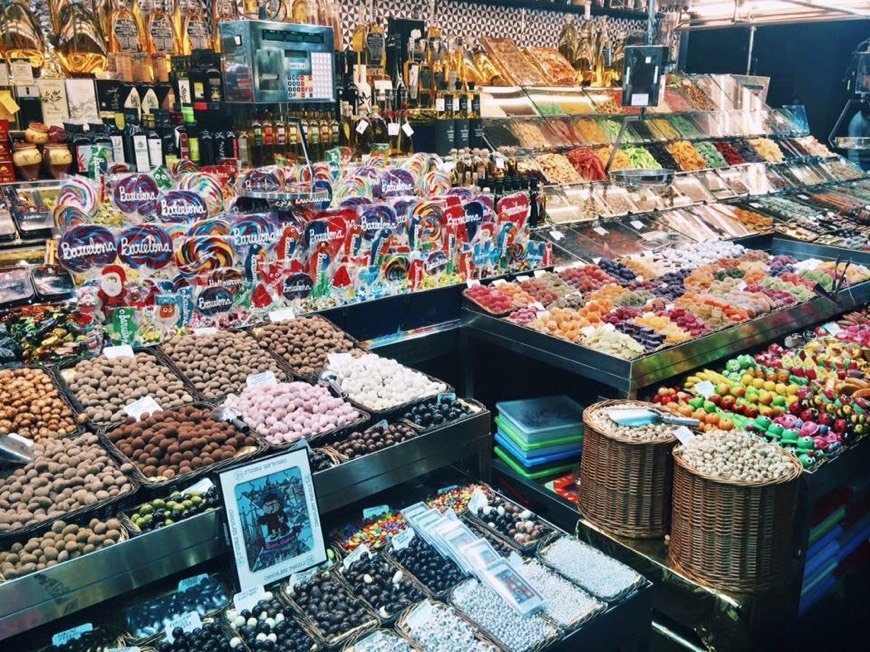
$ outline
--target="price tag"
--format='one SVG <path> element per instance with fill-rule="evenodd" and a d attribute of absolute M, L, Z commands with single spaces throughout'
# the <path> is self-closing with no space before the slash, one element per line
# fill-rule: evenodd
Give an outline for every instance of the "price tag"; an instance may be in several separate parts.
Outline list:
<path fill-rule="evenodd" d="M 834 322 L 826 323 L 823 328 L 830 334 L 835 336 L 842 332 L 842 328 L 838 324 Z"/>
<path fill-rule="evenodd" d="M 485 494 L 478 488 L 473 491 L 468 503 L 468 509 L 472 514 L 477 515 L 482 508 L 488 504 L 488 500 Z"/>
<path fill-rule="evenodd" d="M 545 311 L 546 309 L 541 303 L 537 302 L 533 302 L 528 305 L 528 308 L 538 311 Z"/>
<path fill-rule="evenodd" d="M 743 291 L 747 287 L 747 283 L 743 280 L 740 280 L 737 284 L 737 286 L 738 290 Z"/>
<path fill-rule="evenodd" d="M 367 508 L 363 510 L 363 519 L 368 520 L 377 517 L 390 511 L 389 505 L 384 504 L 378 506 Z"/>
<path fill-rule="evenodd" d="M 349 363 L 353 358 L 350 353 L 331 353 L 327 355 L 327 361 L 330 368 L 336 365 L 340 365 Z"/>
<path fill-rule="evenodd" d="M 371 552 L 366 544 L 361 544 L 342 561 L 342 565 L 344 569 L 348 569 L 353 564 L 364 556 L 370 556 Z"/>
<path fill-rule="evenodd" d="M 594 227 L 593 230 L 594 231 L 601 236 L 606 236 L 610 233 L 607 230 L 602 227 Z"/>
<path fill-rule="evenodd" d="M 598 265 L 601 259 L 601 257 L 594 257 L 593 256 L 592 261 L 595 265 Z"/>
<path fill-rule="evenodd" d="M 498 287 L 496 286 L 506 285 L 507 281 L 504 279 L 497 279 L 493 281 L 492 285 Z"/>
<path fill-rule="evenodd" d="M 715 387 L 712 382 L 708 381 L 703 381 L 703 382 L 696 384 L 694 388 L 695 393 L 701 396 L 706 400 L 715 393 Z"/>
<path fill-rule="evenodd" d="M 749 205 L 750 206 L 756 209 L 762 209 L 763 207 L 762 205 L 756 202 L 750 202 Z"/>
<path fill-rule="evenodd" d="M 629 223 L 635 228 L 641 230 L 645 228 L 645 227 L 644 223 L 638 220 L 633 220 Z"/>
<path fill-rule="evenodd" d="M 641 275 L 637 275 L 635 280 L 639 282 L 644 282 L 644 277 Z"/>
<path fill-rule="evenodd" d="M 192 333 L 196 336 L 205 336 L 216 335 L 219 331 L 219 329 L 215 327 L 202 327 L 200 328 L 194 328 Z"/>
<path fill-rule="evenodd" d="M 475 279 L 470 279 L 466 281 L 466 284 L 469 289 L 470 288 L 475 287 L 480 285 L 480 281 Z"/>
<path fill-rule="evenodd" d="M 152 396 L 148 395 L 129 404 L 123 408 L 124 412 L 138 421 L 144 413 L 152 413 L 162 411 L 161 407 Z"/>
<path fill-rule="evenodd" d="M 252 608 L 261 600 L 266 599 L 266 591 L 261 584 L 235 594 L 233 597 L 233 603 L 234 607 L 237 612 Z"/>
<path fill-rule="evenodd" d="M 136 646 L 131 647 L 109 648 L 105 648 L 103 652 L 141 652 L 140 647 Z"/>
<path fill-rule="evenodd" d="M 262 385 L 273 385 L 277 384 L 277 380 L 272 370 L 246 376 L 246 382 L 247 387 L 254 387 Z"/>
<path fill-rule="evenodd" d="M 509 556 L 507 560 L 509 565 L 518 570 L 522 568 L 523 564 L 523 560 L 521 556 L 516 552 L 512 551 Z"/>
<path fill-rule="evenodd" d="M 441 112 L 445 111 L 445 99 L 443 98 L 436 98 L 436 107 L 435 107 L 437 112 Z"/>
<path fill-rule="evenodd" d="M 9 66 L 12 79 L 16 85 L 24 85 L 33 83 L 34 79 L 33 70 L 29 60 L 20 60 L 14 61 Z"/>
<path fill-rule="evenodd" d="M 360 120 L 357 125 L 355 130 L 358 134 L 363 135 L 368 128 L 369 124 L 366 120 Z"/>
<path fill-rule="evenodd" d="M 393 550 L 401 550 L 407 547 L 416 536 L 414 530 L 410 527 L 407 528 L 395 536 L 391 539 Z"/>
<path fill-rule="evenodd" d="M 402 126 L 402 130 L 405 134 L 406 136 L 410 138 L 414 133 L 414 131 L 410 124 L 410 123 L 405 122 Z"/>
<path fill-rule="evenodd" d="M 86 633 L 93 631 L 93 625 L 90 623 L 85 623 L 76 627 L 62 631 L 52 636 L 52 645 L 55 647 L 61 647 L 69 642 L 77 639 Z"/>
<path fill-rule="evenodd" d="M 675 304 L 673 303 L 669 303 L 665 305 L 665 310 L 669 311 L 674 310 L 675 306 Z"/>
<path fill-rule="evenodd" d="M 174 618 L 166 625 L 165 630 L 166 638 L 170 643 L 174 641 L 174 637 L 172 635 L 172 631 L 177 628 L 181 628 L 182 631 L 186 633 L 202 628 L 202 622 L 200 616 L 195 610 L 181 615 Z"/>
<path fill-rule="evenodd" d="M 397 123 L 392 123 L 392 122 L 387 125 L 388 135 L 391 136 L 398 136 L 400 132 L 400 125 Z"/>
<path fill-rule="evenodd" d="M 590 337 L 594 334 L 595 330 L 595 326 L 587 326 L 580 329 L 582 334 L 586 337 Z"/>
<path fill-rule="evenodd" d="M 522 282 L 530 280 L 530 277 L 526 275 L 520 275 L 522 276 L 517 276 L 515 279 L 516 281 L 521 283 Z"/>
<path fill-rule="evenodd" d="M 694 439 L 695 435 L 685 426 L 681 426 L 674 430 L 674 434 L 682 444 L 686 444 Z"/>
<path fill-rule="evenodd" d="M 127 358 L 134 358 L 134 351 L 130 345 L 120 345 L 116 346 L 104 347 L 103 353 L 108 359 Z"/>
<path fill-rule="evenodd" d="M 503 158 L 499 157 L 498 156 L 495 160 L 495 162 L 496 168 L 501 170 L 505 169 L 505 162 Z"/>
<path fill-rule="evenodd" d="M 284 308 L 282 309 L 276 310 L 269 313 L 268 316 L 271 323 L 278 323 L 295 319 L 295 314 L 292 308 Z"/>
<path fill-rule="evenodd" d="M 178 586 L 178 591 L 183 592 L 202 583 L 204 581 L 208 579 L 208 575 L 204 573 L 192 577 L 183 579 L 179 581 Z"/>
<path fill-rule="evenodd" d="M 564 234 L 559 231 L 559 230 L 554 229 L 549 232 L 549 233 L 552 238 L 557 242 L 564 238 Z"/>
<path fill-rule="evenodd" d="M 413 630 L 421 627 L 432 620 L 434 616 L 432 604 L 429 600 L 425 600 L 407 616 L 406 621 L 409 628 Z"/>
<path fill-rule="evenodd" d="M 540 278 L 544 277 L 549 273 L 545 270 L 535 270 L 532 275 L 536 278 Z"/>

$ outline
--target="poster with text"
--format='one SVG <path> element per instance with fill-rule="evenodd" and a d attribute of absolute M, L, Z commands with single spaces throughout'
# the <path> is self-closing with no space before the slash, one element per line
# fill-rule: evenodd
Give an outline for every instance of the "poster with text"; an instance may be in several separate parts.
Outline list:
<path fill-rule="evenodd" d="M 325 549 L 312 478 L 306 450 L 302 448 L 284 454 L 225 471 L 220 474 L 220 484 L 224 499 L 230 535 L 241 591 L 257 585 L 265 585 L 321 563 L 326 559 Z"/>

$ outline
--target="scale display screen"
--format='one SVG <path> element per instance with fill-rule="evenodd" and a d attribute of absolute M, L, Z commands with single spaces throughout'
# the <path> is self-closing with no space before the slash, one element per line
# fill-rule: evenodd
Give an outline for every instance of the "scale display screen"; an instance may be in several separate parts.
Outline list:
<path fill-rule="evenodd" d="M 284 30 L 275 30 L 265 29 L 261 31 L 261 41 L 268 41 L 286 43 L 302 43 L 316 45 L 323 45 L 325 36 L 321 33 L 307 33 Z"/>

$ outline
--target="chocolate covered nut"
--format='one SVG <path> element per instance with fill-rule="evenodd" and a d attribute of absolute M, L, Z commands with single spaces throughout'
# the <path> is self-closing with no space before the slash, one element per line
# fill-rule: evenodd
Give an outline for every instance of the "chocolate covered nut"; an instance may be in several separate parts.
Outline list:
<path fill-rule="evenodd" d="M 487 500 L 489 501 L 479 510 L 478 517 L 483 520 L 489 529 L 500 534 L 507 539 L 522 547 L 532 544 L 551 531 L 548 527 L 541 523 L 536 515 L 522 507 L 503 499 L 499 495 Z"/>
<path fill-rule="evenodd" d="M 77 426 L 77 420 L 68 404 L 63 400 L 59 391 L 52 382 L 48 373 L 40 369 L 21 368 L 12 370 L 0 370 L 0 435 L 15 433 L 34 440 L 63 437 L 75 433 Z M 80 420 L 83 424 L 85 419 Z"/>
<path fill-rule="evenodd" d="M 62 440 L 46 439 L 33 444 L 33 462 L 0 473 L 0 532 L 11 532 L 44 521 L 60 518 L 72 511 L 99 503 L 98 493 L 110 499 L 132 491 L 133 485 L 123 474 L 133 468 L 118 467 L 99 444 L 96 435 L 85 434 L 74 438 Z"/>
<path fill-rule="evenodd" d="M 303 652 L 313 649 L 315 645 L 314 641 L 295 620 L 292 609 L 268 592 L 265 598 L 249 609 L 238 611 L 231 609 L 227 612 L 227 619 L 234 631 L 252 652 L 274 652 L 278 650 L 291 650 Z"/>
<path fill-rule="evenodd" d="M 183 382 L 165 366 L 161 364 L 151 355 L 139 352 L 134 357 L 109 359 L 102 356 L 81 361 L 71 368 L 63 371 L 62 375 L 75 397 L 84 408 L 84 412 L 91 422 L 103 424 L 122 420 L 127 417 L 123 407 L 145 396 L 151 395 L 159 405 L 165 409 L 174 408 L 180 405 L 193 402 L 193 397 L 185 390 Z"/>
<path fill-rule="evenodd" d="M 464 577 L 462 572 L 454 562 L 442 556 L 436 549 L 419 537 L 414 537 L 406 548 L 393 552 L 393 557 L 433 593 L 440 593 L 458 584 Z"/>
<path fill-rule="evenodd" d="M 45 568 L 49 568 L 68 560 L 118 543 L 122 538 L 122 526 L 116 518 L 105 522 L 93 518 L 86 527 L 57 520 L 48 532 L 31 538 L 23 544 L 15 543 L 9 549 L 0 551 L 0 571 L 7 581 Z M 107 533 L 100 535 L 96 534 L 99 525 Z"/>
<path fill-rule="evenodd" d="M 261 345 L 270 349 L 282 357 L 296 373 L 306 376 L 317 375 L 326 367 L 329 353 L 350 353 L 355 356 L 362 355 L 364 351 L 356 347 L 349 336 L 326 320 L 319 317 L 304 317 L 272 324 L 255 329 L 254 333 Z"/>
<path fill-rule="evenodd" d="M 272 370 L 278 380 L 285 380 L 286 376 L 275 359 L 260 347 L 254 338 L 242 332 L 219 331 L 218 333 L 207 335 L 194 335 L 174 338 L 162 345 L 163 350 L 179 369 L 206 398 L 212 399 L 219 398 L 233 392 L 240 392 L 246 386 L 246 378 L 250 375 Z"/>
<path fill-rule="evenodd" d="M 343 571 L 344 577 L 354 590 L 355 594 L 368 602 L 383 619 L 389 618 L 425 597 L 417 585 L 411 582 L 406 574 L 390 563 L 380 554 L 364 554 Z"/>
<path fill-rule="evenodd" d="M 351 459 L 381 450 L 390 446 L 401 443 L 418 436 L 418 432 L 408 425 L 403 423 L 386 424 L 377 424 L 361 432 L 353 432 L 348 435 L 346 440 L 337 443 L 334 447 L 340 453 Z"/>
<path fill-rule="evenodd" d="M 177 409 L 157 412 L 138 421 L 129 418 L 121 425 L 107 433 L 108 439 L 135 464 L 142 474 L 150 479 L 173 479 L 233 458 L 244 448 L 258 446 L 255 438 L 242 432 L 230 423 L 216 420 L 212 417 L 211 410 L 188 406 Z"/>
<path fill-rule="evenodd" d="M 330 642 L 340 637 L 351 630 L 373 621 L 360 601 L 350 595 L 344 587 L 328 572 L 321 572 L 289 590 L 289 595 L 310 619 L 326 641 Z"/>

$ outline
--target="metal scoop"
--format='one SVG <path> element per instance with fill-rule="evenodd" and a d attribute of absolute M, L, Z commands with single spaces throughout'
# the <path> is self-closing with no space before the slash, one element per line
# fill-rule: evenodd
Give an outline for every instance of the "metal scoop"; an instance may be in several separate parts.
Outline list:
<path fill-rule="evenodd" d="M 607 415 L 620 426 L 631 427 L 639 427 L 660 424 L 679 425 L 691 427 L 696 427 L 700 425 L 700 421 L 696 419 L 669 414 L 650 409 L 638 408 L 613 408 L 606 411 Z"/>
<path fill-rule="evenodd" d="M 0 460 L 17 464 L 26 464 L 33 461 L 33 441 L 13 433 L 6 435 L 0 436 Z"/>

